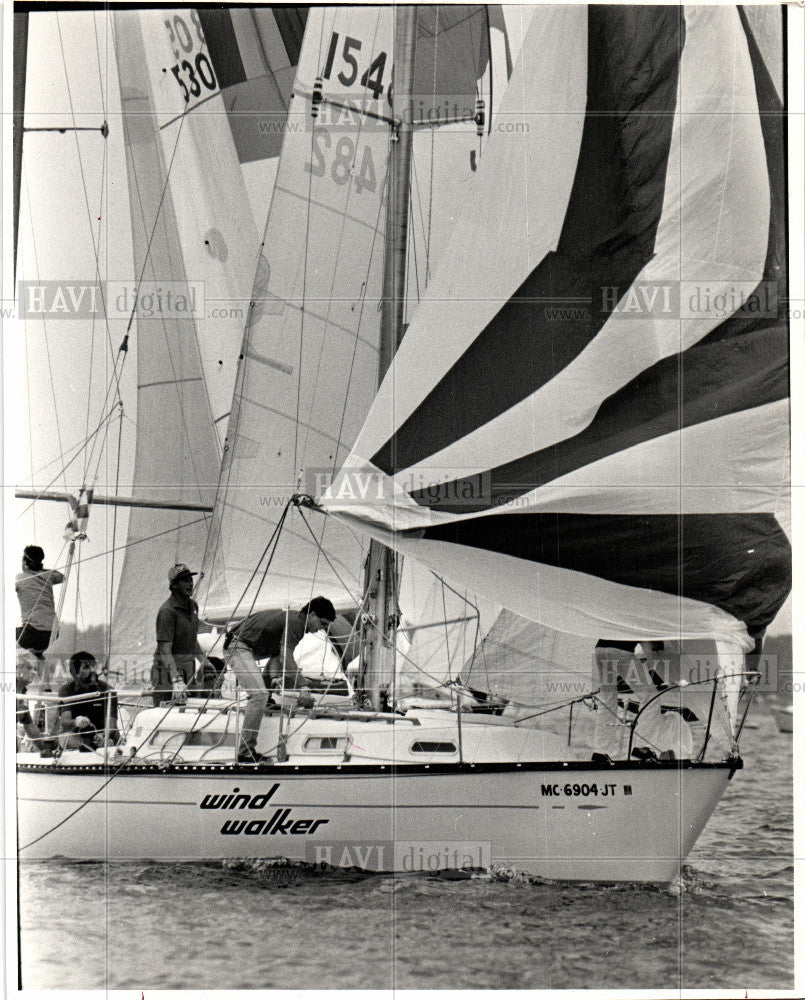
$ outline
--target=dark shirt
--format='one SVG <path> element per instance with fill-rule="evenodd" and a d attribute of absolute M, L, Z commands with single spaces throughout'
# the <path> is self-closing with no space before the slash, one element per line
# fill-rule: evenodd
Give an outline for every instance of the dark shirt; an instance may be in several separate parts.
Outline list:
<path fill-rule="evenodd" d="M 174 659 L 179 670 L 189 671 L 188 676 L 195 672 L 195 657 L 199 629 L 198 606 L 193 599 L 186 601 L 172 593 L 158 611 L 156 622 L 156 642 L 169 642 Z"/>
<path fill-rule="evenodd" d="M 83 716 L 89 720 L 94 729 L 103 731 L 106 723 L 106 696 L 95 699 L 61 705 L 61 711 L 70 711 L 74 719 Z M 64 698 L 80 695 L 88 695 L 96 691 L 102 694 L 112 689 L 104 682 L 98 679 L 86 686 L 82 685 L 75 679 L 71 679 L 58 690 L 59 697 Z M 114 724 L 117 714 L 117 697 L 113 694 L 111 701 L 110 721 Z"/>
<path fill-rule="evenodd" d="M 33 720 L 30 714 L 29 707 L 27 701 L 18 697 L 16 701 L 16 721 L 25 725 L 29 725 L 33 724 Z M 16 683 L 16 691 L 17 695 L 25 695 L 27 692 L 27 684 L 18 679 Z"/>
<path fill-rule="evenodd" d="M 348 665 L 360 652 L 360 629 L 355 627 L 354 620 L 355 616 L 353 612 L 347 612 L 347 614 L 337 613 L 335 620 L 331 623 L 328 629 L 328 637 L 338 653 L 344 666 Z"/>
<path fill-rule="evenodd" d="M 256 660 L 260 660 L 280 655 L 283 648 L 287 621 L 288 631 L 286 640 L 288 649 L 291 654 L 305 633 L 304 624 L 297 612 L 287 613 L 281 610 L 267 610 L 252 614 L 232 630 L 233 637 L 248 646 Z"/>

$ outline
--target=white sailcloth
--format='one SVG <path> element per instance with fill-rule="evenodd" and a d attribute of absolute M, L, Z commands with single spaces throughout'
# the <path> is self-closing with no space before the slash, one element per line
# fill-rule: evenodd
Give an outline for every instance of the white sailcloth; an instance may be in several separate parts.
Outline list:
<path fill-rule="evenodd" d="M 233 392 L 239 352 L 260 242 L 252 214 L 223 96 L 206 41 L 198 11 L 189 9 L 115 13 L 118 26 L 125 18 L 138 18 L 143 39 L 144 64 L 139 68 L 138 81 L 151 95 L 167 168 L 167 182 L 187 280 L 196 288 L 199 307 L 203 312 L 196 322 L 205 382 L 219 438 L 223 440 Z"/>
<path fill-rule="evenodd" d="M 394 12 L 392 7 L 313 9 L 309 15 L 253 299 L 227 440 L 213 536 L 205 559 L 207 582 L 202 598 L 209 614 L 247 611 L 253 606 L 262 574 L 254 568 L 290 496 L 296 492 L 319 492 L 350 449 L 376 390 L 386 204 L 385 183 L 393 109 L 390 101 Z M 258 599 L 261 606 L 302 602 L 320 591 L 342 605 L 358 604 L 364 547 L 362 537 L 344 525 L 316 525 L 316 539 L 296 511 L 291 512 Z M 471 115 L 463 122 L 462 149 L 466 150 L 468 133 L 477 145 L 472 118 L 477 79 L 489 70 L 488 33 L 475 8 L 460 8 L 439 28 L 430 9 L 423 8 L 417 33 L 428 38 L 420 65 L 423 76 L 442 93 L 460 94 Z M 323 92 L 315 120 L 311 114 L 313 91 L 320 76 Z M 441 57 L 434 50 L 441 39 Z"/>
<path fill-rule="evenodd" d="M 391 12 L 376 8 L 315 8 L 309 18 L 255 286 L 227 438 L 213 533 L 205 560 L 206 581 L 200 591 L 207 613 L 251 608 L 260 578 L 252 579 L 262 551 L 291 495 L 327 480 L 357 434 L 377 382 L 377 313 L 381 291 L 385 183 L 389 136 L 387 91 L 391 68 Z M 328 564 L 299 516 L 293 516 L 283 531 L 260 602 L 277 607 L 310 599 L 314 568 L 318 568 L 316 587 L 341 604 L 357 603 L 363 541 L 347 527 L 327 527 Z M 326 78 L 325 98 L 317 121 L 310 115 L 314 83 L 322 74 Z"/>
<path fill-rule="evenodd" d="M 148 316 L 145 309 L 137 314 L 134 339 L 137 355 L 137 433 L 134 480 L 137 497 L 212 506 L 219 464 L 218 449 L 194 321 L 177 314 Z M 121 94 L 122 122 L 129 181 L 135 273 L 151 286 L 174 282 L 184 288 L 187 277 L 155 109 L 143 69 L 147 62 L 139 18 L 135 13 L 117 12 L 115 38 Z M 196 563 L 204 550 L 209 516 L 204 513 L 132 508 L 129 518 L 128 536 L 112 627 L 112 671 L 132 682 L 146 680 L 154 646 L 155 613 L 167 594 L 167 571 L 175 562 Z"/>

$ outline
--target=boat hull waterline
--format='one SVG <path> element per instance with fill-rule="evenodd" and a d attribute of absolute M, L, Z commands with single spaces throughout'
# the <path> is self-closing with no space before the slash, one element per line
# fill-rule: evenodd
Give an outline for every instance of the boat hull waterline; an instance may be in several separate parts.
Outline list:
<path fill-rule="evenodd" d="M 739 762 L 650 764 L 622 762 L 603 768 L 580 762 L 505 764 L 266 766 L 210 765 L 125 765 L 122 769 L 38 763 L 18 764 L 18 810 L 20 857 L 25 860 L 57 858 L 122 861 L 148 859 L 171 861 L 282 858 L 327 866 L 415 872 L 505 866 L 545 879 L 617 882 L 667 882 L 673 879 L 715 808 Z"/>

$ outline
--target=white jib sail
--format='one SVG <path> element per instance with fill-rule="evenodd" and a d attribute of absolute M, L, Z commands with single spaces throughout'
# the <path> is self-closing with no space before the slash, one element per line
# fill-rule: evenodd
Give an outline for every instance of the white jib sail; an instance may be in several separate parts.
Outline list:
<path fill-rule="evenodd" d="M 391 116 L 392 8 L 319 8 L 309 18 L 257 274 L 227 437 L 213 533 L 205 560 L 206 580 L 199 593 L 207 612 L 247 614 L 255 601 L 261 573 L 253 573 L 290 497 L 298 491 L 316 492 L 345 457 L 364 419 L 376 387 L 378 318 L 382 281 L 385 186 Z M 357 603 L 364 541 L 347 526 L 316 523 L 314 538 L 296 511 L 291 511 L 258 601 L 261 607 L 305 602 L 320 591 L 341 605 Z M 321 76 L 323 95 L 315 121 L 310 111 L 317 78 Z"/>

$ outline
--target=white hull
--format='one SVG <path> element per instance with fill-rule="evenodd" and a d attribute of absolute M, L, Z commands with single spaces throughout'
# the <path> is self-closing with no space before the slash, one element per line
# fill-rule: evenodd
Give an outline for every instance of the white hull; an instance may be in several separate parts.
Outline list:
<path fill-rule="evenodd" d="M 329 764 L 246 766 L 224 765 L 128 765 L 110 781 L 103 765 L 46 764 L 33 757 L 19 766 L 18 785 L 20 857 L 127 860 L 149 858 L 173 861 L 236 858 L 281 858 L 383 871 L 410 871 L 503 865 L 549 879 L 666 882 L 674 877 L 725 790 L 734 764 L 655 764 L 625 763 L 599 768 L 584 763 L 399 765 Z M 209 808 L 213 796 L 232 796 L 238 788 L 241 798 L 230 801 L 229 808 Z"/>

